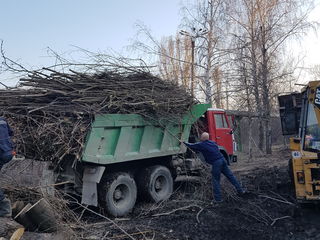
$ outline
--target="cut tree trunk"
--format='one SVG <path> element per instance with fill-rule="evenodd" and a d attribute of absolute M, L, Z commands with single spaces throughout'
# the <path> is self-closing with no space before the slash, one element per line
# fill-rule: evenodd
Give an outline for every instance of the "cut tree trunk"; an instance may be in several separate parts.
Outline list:
<path fill-rule="evenodd" d="M 56 217 L 55 217 L 50 205 L 44 198 L 43 198 L 33 205 L 27 210 L 26 215 L 30 219 L 31 219 L 34 224 L 37 228 L 38 231 L 43 232 L 53 232 L 57 230 L 57 224 Z"/>
<path fill-rule="evenodd" d="M 50 205 L 44 198 L 43 198 L 39 200 L 39 201 L 32 205 L 30 203 L 25 206 L 18 214 L 15 218 L 16 221 L 23 225 L 26 229 L 30 231 L 49 232 L 53 232 L 57 230 L 57 222 L 56 217 L 55 217 Z"/>
<path fill-rule="evenodd" d="M 32 221 L 26 214 L 26 213 L 30 208 L 32 206 L 29 202 L 14 218 L 17 222 L 21 224 L 29 231 L 34 231 L 36 230 L 36 226 L 34 225 Z"/>
<path fill-rule="evenodd" d="M 7 238 L 11 239 L 10 238 L 15 231 L 21 228 L 23 228 L 23 226 L 13 220 L 9 218 L 4 218 L 0 217 L 0 237 Z"/>

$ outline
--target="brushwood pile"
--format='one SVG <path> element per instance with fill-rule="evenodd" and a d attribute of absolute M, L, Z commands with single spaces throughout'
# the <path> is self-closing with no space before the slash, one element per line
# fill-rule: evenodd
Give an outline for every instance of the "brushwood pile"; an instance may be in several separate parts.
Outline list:
<path fill-rule="evenodd" d="M 170 81 L 163 80 L 145 71 L 120 69 L 121 71 L 113 69 L 95 72 L 83 72 L 69 71 L 68 73 L 60 72 L 50 69 L 45 69 L 41 72 L 37 71 L 29 72 L 27 76 L 20 79 L 18 87 L 8 89 L 0 91 L 0 107 L 1 115 L 5 117 L 15 132 L 14 141 L 17 152 L 23 154 L 26 158 L 57 163 L 65 158 L 80 159 L 86 135 L 96 114 L 139 114 L 150 120 L 155 120 L 166 117 L 178 117 L 189 109 L 194 104 L 194 100 L 188 92 L 183 88 Z"/>

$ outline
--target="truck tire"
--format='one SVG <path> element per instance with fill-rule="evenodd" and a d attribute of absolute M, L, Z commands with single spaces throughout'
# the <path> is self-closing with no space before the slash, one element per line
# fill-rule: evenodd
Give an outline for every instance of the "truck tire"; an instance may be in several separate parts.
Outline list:
<path fill-rule="evenodd" d="M 141 196 L 149 201 L 157 203 L 161 201 L 167 200 L 171 195 L 173 191 L 173 179 L 170 171 L 167 167 L 159 165 L 155 165 L 147 168 L 140 173 L 138 177 L 138 189 Z"/>
<path fill-rule="evenodd" d="M 131 212 L 135 204 L 137 196 L 137 189 L 135 181 L 128 173 L 115 173 L 107 177 L 100 183 L 99 188 L 99 194 L 100 206 L 104 208 L 107 213 L 115 217 L 119 217 L 124 216 Z"/>

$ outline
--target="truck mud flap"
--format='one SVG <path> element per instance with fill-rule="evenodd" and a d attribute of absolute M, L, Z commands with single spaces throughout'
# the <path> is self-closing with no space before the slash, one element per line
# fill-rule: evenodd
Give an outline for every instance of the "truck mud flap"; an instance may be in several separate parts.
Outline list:
<path fill-rule="evenodd" d="M 100 181 L 105 170 L 105 166 L 100 166 L 96 167 L 85 167 L 84 169 L 83 176 L 82 197 L 81 203 L 84 204 L 92 206 L 98 206 L 98 198 L 97 185 Z"/>

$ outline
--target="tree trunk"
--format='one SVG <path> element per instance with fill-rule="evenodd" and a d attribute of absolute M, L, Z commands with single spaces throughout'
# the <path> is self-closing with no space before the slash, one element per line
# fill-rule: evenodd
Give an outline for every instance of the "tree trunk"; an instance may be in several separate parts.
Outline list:
<path fill-rule="evenodd" d="M 21 228 L 23 228 L 23 226 L 12 220 L 8 218 L 4 218 L 0 217 L 0 237 L 4 237 L 5 238 L 10 239 L 10 238 L 15 231 Z"/>
<path fill-rule="evenodd" d="M 250 86 L 248 81 L 247 70 L 247 69 L 243 60 L 242 67 L 242 71 L 245 88 L 246 99 L 247 109 L 249 113 L 248 120 L 248 140 L 249 138 L 248 145 L 248 160 L 251 161 L 252 157 L 252 116 L 251 118 L 252 106 L 250 96 Z"/>
<path fill-rule="evenodd" d="M 205 80 L 205 87 L 206 103 L 208 103 L 212 104 L 212 88 L 211 84 L 212 66 L 214 45 L 213 44 L 214 38 L 213 33 L 214 35 L 214 20 L 213 22 L 214 16 L 213 6 L 214 5 L 210 4 L 208 5 L 209 9 L 209 16 L 207 16 L 208 18 L 204 21 L 206 21 L 208 25 L 207 40 L 206 52 L 204 54 L 206 55 L 206 59 Z"/>
<path fill-rule="evenodd" d="M 219 66 L 214 68 L 213 76 L 212 78 L 214 79 L 215 87 L 215 99 L 216 107 L 219 108 L 223 108 L 222 102 L 221 100 L 222 96 L 221 91 L 221 74 Z"/>
<path fill-rule="evenodd" d="M 212 104 L 212 99 L 211 94 L 212 96 L 212 90 L 210 82 L 210 71 L 208 67 L 206 70 L 205 77 L 205 81 L 204 79 L 205 85 L 205 95 L 206 103 Z"/>
<path fill-rule="evenodd" d="M 270 116 L 269 116 L 267 120 L 266 121 L 266 127 L 265 125 L 266 131 L 265 129 L 266 133 L 266 152 L 267 154 L 271 154 L 272 152 L 272 136 Z"/>
<path fill-rule="evenodd" d="M 256 41 L 253 36 L 255 36 L 255 32 L 251 32 L 252 39 L 251 46 L 251 73 L 253 81 L 253 92 L 256 104 L 256 108 L 258 116 L 259 125 L 258 126 L 258 134 L 259 138 L 258 147 L 263 152 L 264 140 L 263 122 L 262 115 L 263 115 L 261 103 L 262 103 L 260 94 L 259 89 L 259 85 L 258 69 L 257 65 L 256 48 Z"/>
<path fill-rule="evenodd" d="M 252 120 L 250 116 L 248 118 L 248 139 L 249 137 L 248 146 L 248 156 L 250 162 L 252 158 Z"/>
<path fill-rule="evenodd" d="M 259 131 L 258 137 L 259 135 L 258 147 L 260 150 L 264 152 L 264 141 L 265 137 L 264 132 L 263 120 L 261 116 L 263 114 L 261 113 L 257 113 L 259 114 L 258 121 L 259 121 L 258 124 L 258 133 Z"/>
<path fill-rule="evenodd" d="M 268 81 L 268 61 L 266 43 L 266 39 L 265 34 L 266 30 L 262 27 L 261 26 L 262 37 L 261 41 L 262 63 L 262 71 L 261 75 L 262 81 L 262 86 L 263 104 L 265 108 L 264 107 L 265 127 L 265 149 L 267 154 L 271 154 L 272 152 L 271 143 L 272 145 L 271 138 L 271 123 L 270 125 L 271 117 L 271 109 L 269 96 L 270 94 L 270 84 Z"/>

